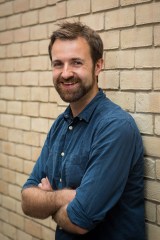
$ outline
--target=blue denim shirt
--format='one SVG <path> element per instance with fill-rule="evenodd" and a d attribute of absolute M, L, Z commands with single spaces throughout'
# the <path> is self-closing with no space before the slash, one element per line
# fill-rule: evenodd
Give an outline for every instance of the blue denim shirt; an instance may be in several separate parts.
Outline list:
<path fill-rule="evenodd" d="M 89 233 L 81 236 L 69 233 L 57 227 L 56 234 L 56 240 L 79 239 L 98 240 L 144 240 L 144 208 L 143 185 L 143 149 L 141 137 L 133 119 L 130 115 L 108 99 L 101 89 L 95 97 L 77 117 L 73 118 L 69 106 L 64 113 L 59 116 L 52 126 L 49 132 L 41 153 L 29 178 L 23 188 L 39 184 L 42 178 L 47 176 L 54 190 L 58 189 L 67 188 L 76 189 L 76 198 L 68 205 L 67 212 L 71 222 L 81 227 L 89 230 Z"/>

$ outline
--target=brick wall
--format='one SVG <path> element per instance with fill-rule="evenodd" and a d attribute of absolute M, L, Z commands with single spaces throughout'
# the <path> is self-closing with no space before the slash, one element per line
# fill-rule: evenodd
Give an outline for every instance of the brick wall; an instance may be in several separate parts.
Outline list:
<path fill-rule="evenodd" d="M 48 130 L 55 118 L 65 109 L 66 105 L 59 97 L 52 85 L 52 77 L 49 59 L 47 52 L 48 39 L 52 31 L 56 28 L 55 23 L 62 19 L 78 19 L 97 30 L 100 34 L 104 42 L 104 56 L 105 62 L 104 69 L 101 74 L 99 84 L 110 98 L 132 114 L 136 121 L 142 134 L 145 148 L 145 188 L 146 210 L 146 223 L 148 240 L 158 240 L 160 235 L 160 1 L 151 0 L 42 0 L 0 0 L 0 115 L 0 222 L 0 239 L 7 240 L 11 239 L 18 240 L 32 240 L 41 239 L 45 240 L 54 239 L 55 223 L 50 218 L 44 221 L 34 220 L 24 216 L 21 209 L 21 188 L 32 168 L 39 154 Z"/>

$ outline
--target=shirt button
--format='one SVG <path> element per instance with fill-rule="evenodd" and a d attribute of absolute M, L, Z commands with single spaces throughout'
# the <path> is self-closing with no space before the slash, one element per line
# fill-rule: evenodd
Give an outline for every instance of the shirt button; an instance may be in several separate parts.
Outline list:
<path fill-rule="evenodd" d="M 64 152 L 63 153 L 62 151 L 61 156 L 64 156 Z"/>
<path fill-rule="evenodd" d="M 59 181 L 62 182 L 62 178 L 61 177 Z"/>
<path fill-rule="evenodd" d="M 73 126 L 69 126 L 69 130 L 72 130 L 73 128 Z"/>

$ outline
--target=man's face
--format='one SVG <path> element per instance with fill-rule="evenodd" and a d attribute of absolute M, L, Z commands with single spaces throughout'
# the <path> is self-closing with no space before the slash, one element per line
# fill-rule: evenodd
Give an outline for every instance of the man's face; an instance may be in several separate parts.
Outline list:
<path fill-rule="evenodd" d="M 96 78 L 99 73 L 101 69 L 97 68 L 97 64 L 93 68 L 93 63 L 91 57 L 89 45 L 85 39 L 81 37 L 76 38 L 78 39 L 72 40 L 63 40 L 57 39 L 54 43 L 52 47 L 52 56 L 53 78 L 53 82 L 55 87 L 61 98 L 65 101 L 70 103 L 79 101 L 84 97 L 88 96 L 95 95 L 95 93 L 98 89 L 97 82 L 97 78 Z"/>

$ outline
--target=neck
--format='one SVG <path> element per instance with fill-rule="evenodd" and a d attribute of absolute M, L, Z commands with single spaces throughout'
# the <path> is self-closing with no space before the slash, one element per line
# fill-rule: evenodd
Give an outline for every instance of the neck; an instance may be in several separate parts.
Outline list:
<path fill-rule="evenodd" d="M 72 111 L 73 117 L 75 117 L 79 115 L 83 110 L 91 101 L 97 94 L 99 90 L 98 89 L 97 87 L 94 92 L 90 93 L 90 92 L 88 93 L 82 98 L 76 102 L 75 102 L 70 103 L 70 106 Z"/>

